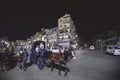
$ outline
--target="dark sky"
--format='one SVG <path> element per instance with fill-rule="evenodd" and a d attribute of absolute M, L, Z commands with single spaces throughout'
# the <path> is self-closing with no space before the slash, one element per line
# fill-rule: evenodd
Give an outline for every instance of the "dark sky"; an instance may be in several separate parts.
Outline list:
<path fill-rule="evenodd" d="M 119 5 L 115 2 L 78 2 L 70 0 L 58 1 L 51 1 L 51 0 L 48 2 L 49 1 L 35 2 L 14 2 L 2 3 L 4 4 L 0 6 L 1 7 L 0 16 L 0 37 L 7 36 L 11 40 L 22 39 L 26 39 L 26 38 L 31 36 L 32 35 L 37 31 L 41 31 L 40 30 L 43 26 L 44 28 L 57 27 L 58 23 L 57 20 L 66 13 L 70 14 L 76 26 L 77 32 L 81 38 L 89 38 L 96 34 L 100 34 L 105 32 L 112 27 L 114 27 L 111 29 L 115 29 L 115 26 L 120 24 L 120 20 Z"/>

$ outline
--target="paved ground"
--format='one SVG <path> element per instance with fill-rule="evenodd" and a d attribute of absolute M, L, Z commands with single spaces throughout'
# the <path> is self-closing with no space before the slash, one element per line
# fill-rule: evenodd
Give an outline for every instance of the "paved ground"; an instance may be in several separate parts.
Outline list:
<path fill-rule="evenodd" d="M 120 56 L 116 56 L 108 55 L 104 54 L 104 52 L 98 51 L 93 51 L 83 50 L 79 50 L 81 51 L 76 51 L 76 59 L 71 61 L 71 62 L 68 63 L 68 64 L 70 71 L 67 76 L 64 76 L 64 72 L 61 72 L 61 76 L 58 75 L 58 70 L 56 69 L 55 68 L 53 72 L 51 72 L 51 69 L 46 67 L 42 70 L 39 70 L 36 65 L 29 66 L 26 71 L 18 70 L 15 69 L 17 68 L 14 68 L 9 71 L 5 72 L 1 72 L 0 75 L 0 80 L 120 80 L 120 67 L 119 69 L 120 65 Z"/>

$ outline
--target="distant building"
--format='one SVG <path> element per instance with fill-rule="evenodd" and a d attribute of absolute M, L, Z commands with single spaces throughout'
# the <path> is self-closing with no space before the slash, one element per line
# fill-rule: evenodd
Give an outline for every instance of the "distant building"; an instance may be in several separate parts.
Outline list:
<path fill-rule="evenodd" d="M 75 25 L 74 26 L 73 20 L 72 20 L 70 15 L 69 14 L 65 14 L 64 16 L 59 18 L 58 21 L 58 45 L 63 45 L 67 47 L 70 47 L 70 45 L 76 45 L 77 43 L 76 37 L 77 37 Z"/>
<path fill-rule="evenodd" d="M 103 50 L 104 50 L 105 47 L 109 45 L 114 45 L 119 44 L 119 39 L 118 41 L 119 36 L 118 38 L 117 33 L 116 31 L 111 31 L 109 30 L 103 34 L 99 35 L 95 35 L 94 38 L 96 49 Z"/>
<path fill-rule="evenodd" d="M 54 28 L 49 29 L 48 40 L 50 46 L 58 45 L 57 44 L 57 35 L 58 31 L 57 33 L 58 29 L 57 27 L 52 27 Z"/>
<path fill-rule="evenodd" d="M 42 28 L 41 30 L 42 36 L 42 41 L 45 41 L 47 45 L 46 46 L 48 47 L 53 46 L 57 44 L 57 27 L 54 27 L 50 29 L 46 29 Z"/>
<path fill-rule="evenodd" d="M 24 45 L 26 41 L 24 40 L 16 40 L 16 43 L 19 45 Z"/>
<path fill-rule="evenodd" d="M 35 34 L 29 38 L 27 40 L 28 44 L 30 41 L 31 43 L 37 40 L 40 40 L 45 41 L 46 45 L 46 47 L 48 47 L 56 45 L 60 45 L 65 46 L 69 48 L 71 44 L 73 47 L 77 45 L 77 38 L 76 29 L 72 19 L 71 20 L 71 16 L 69 14 L 65 14 L 64 16 L 59 18 L 58 21 L 58 27 L 54 27 L 50 29 L 42 28 L 40 32 L 36 32 L 36 34 Z"/>
<path fill-rule="evenodd" d="M 40 32 L 36 32 L 36 34 L 34 36 L 35 40 L 42 40 L 42 34 Z"/>

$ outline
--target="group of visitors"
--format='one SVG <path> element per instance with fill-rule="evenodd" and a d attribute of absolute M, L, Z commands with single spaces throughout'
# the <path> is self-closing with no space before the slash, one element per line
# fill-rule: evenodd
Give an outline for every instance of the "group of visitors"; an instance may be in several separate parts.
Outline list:
<path fill-rule="evenodd" d="M 68 56 L 69 53 L 70 57 L 70 58 L 75 59 L 76 59 L 74 50 L 71 48 L 68 50 L 66 47 L 65 49 L 61 47 L 59 49 L 59 53 L 61 54 L 63 58 L 67 58 L 65 57 Z"/>
<path fill-rule="evenodd" d="M 10 42 L 6 40 L 1 40 L 0 43 L 0 63 L 1 71 L 3 71 L 4 70 L 4 66 L 7 66 L 5 68 L 7 68 L 8 67 L 10 62 L 12 61 L 12 57 L 14 52 L 14 48 L 11 42 Z"/>
<path fill-rule="evenodd" d="M 36 49 L 31 49 L 30 53 L 28 52 L 26 48 L 21 48 L 19 52 L 17 54 L 17 69 L 20 70 L 21 69 L 26 70 L 27 66 L 27 63 L 31 64 L 29 65 L 36 64 L 41 67 L 38 68 L 42 68 L 42 64 L 38 65 L 39 62 L 38 61 L 39 59 L 43 60 L 43 57 L 45 50 L 46 49 L 42 48 L 44 46 L 38 45 L 34 48 Z M 27 62 L 28 60 L 29 58 L 29 62 Z"/>
<path fill-rule="evenodd" d="M 43 65 L 42 65 L 44 62 L 43 55 L 45 58 L 44 54 L 46 54 L 45 52 L 51 52 L 53 51 L 46 50 L 44 44 L 38 44 L 40 45 L 35 45 L 35 47 L 33 47 L 33 50 L 32 48 L 30 54 L 27 49 L 28 48 L 22 47 L 21 47 L 19 51 L 18 51 L 16 55 L 17 57 L 17 66 L 16 64 L 17 70 L 19 70 L 23 69 L 25 71 L 27 68 L 27 63 L 33 64 L 37 64 L 38 66 L 38 68 L 42 69 L 43 67 Z M 13 47 L 14 46 L 10 45 L 12 44 L 6 41 L 1 41 L 0 44 L 1 47 L 2 45 L 2 50 L 5 56 L 7 53 L 7 57 L 9 55 L 13 55 L 14 52 Z M 62 56 L 64 60 L 65 59 L 69 56 L 68 53 L 71 53 L 70 56 L 72 59 L 75 59 L 75 53 L 73 49 L 69 49 L 69 50 L 65 48 L 64 50 L 61 46 L 61 48 L 59 48 L 59 52 Z M 2 57 L 0 52 L 0 62 L 5 62 L 5 58 L 3 58 L 3 55 Z M 50 58 L 50 55 L 51 54 L 47 53 L 47 54 L 47 59 L 49 55 Z M 30 62 L 27 62 L 28 61 Z"/>
<path fill-rule="evenodd" d="M 26 65 L 28 58 L 29 55 L 26 49 L 25 48 L 21 48 L 19 52 L 17 54 L 17 69 L 20 70 L 21 69 L 26 70 L 27 66 Z"/>

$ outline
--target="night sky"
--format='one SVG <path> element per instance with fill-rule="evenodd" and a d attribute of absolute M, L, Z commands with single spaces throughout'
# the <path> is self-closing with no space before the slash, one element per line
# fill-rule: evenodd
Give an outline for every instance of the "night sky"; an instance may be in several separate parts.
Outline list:
<path fill-rule="evenodd" d="M 119 6 L 117 3 L 111 2 L 77 2 L 70 0 L 68 1 L 70 2 L 63 0 L 65 1 L 51 1 L 51 0 L 48 2 L 49 1 L 35 2 L 13 2 L 15 3 L 10 2 L 6 3 L 6 2 L 2 5 L 0 7 L 1 7 L 0 16 L 0 37 L 8 36 L 8 39 L 11 40 L 22 39 L 26 39 L 34 34 L 35 32 L 40 31 L 41 28 L 48 28 L 57 27 L 58 25 L 58 18 L 65 15 L 66 13 L 71 15 L 71 17 L 74 22 L 76 26 L 77 32 L 78 33 L 80 38 L 83 38 L 88 39 L 97 34 L 101 34 L 105 32 L 110 29 L 116 29 L 116 25 L 119 25 L 120 23 L 120 17 Z"/>

